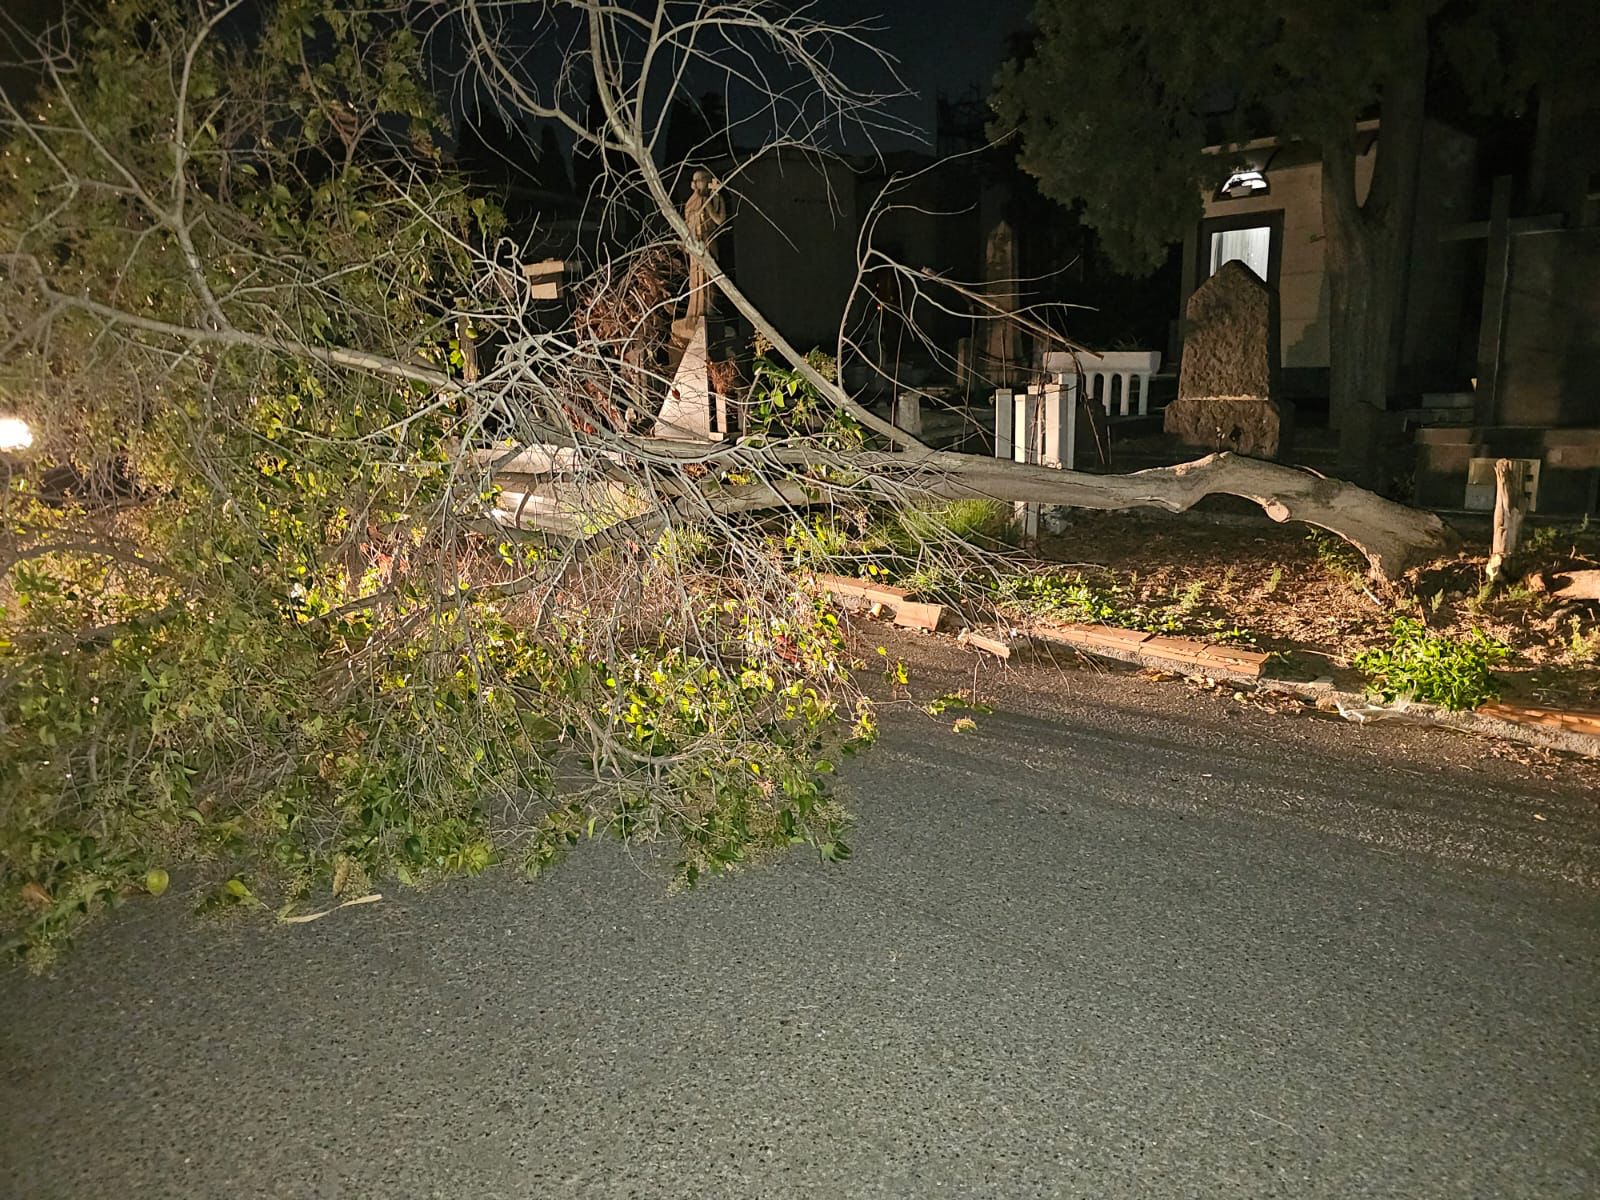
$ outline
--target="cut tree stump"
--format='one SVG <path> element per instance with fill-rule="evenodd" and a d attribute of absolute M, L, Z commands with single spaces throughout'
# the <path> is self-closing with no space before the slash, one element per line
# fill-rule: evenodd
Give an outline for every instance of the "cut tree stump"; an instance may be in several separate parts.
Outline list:
<path fill-rule="evenodd" d="M 1493 542 L 1485 573 L 1490 582 L 1498 583 L 1511 573 L 1511 565 L 1519 548 L 1523 524 L 1526 513 L 1527 487 L 1527 464 L 1520 460 L 1502 458 L 1495 461 L 1496 498 L 1493 519 Z"/>

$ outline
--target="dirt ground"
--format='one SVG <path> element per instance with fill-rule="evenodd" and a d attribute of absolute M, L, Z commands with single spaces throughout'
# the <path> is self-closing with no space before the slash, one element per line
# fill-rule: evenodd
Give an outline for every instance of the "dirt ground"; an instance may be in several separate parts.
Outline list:
<path fill-rule="evenodd" d="M 1425 571 L 1414 583 L 1415 595 L 1387 597 L 1367 581 L 1361 559 L 1342 542 L 1302 525 L 1282 525 L 1233 515 L 1142 513 L 1074 513 L 1063 531 L 1042 541 L 1040 556 L 1076 571 L 1096 587 L 1113 589 L 1119 600 L 1176 614 L 1186 633 L 1200 637 L 1237 629 L 1232 639 L 1281 656 L 1274 672 L 1302 678 L 1330 675 L 1343 684 L 1359 681 L 1350 659 L 1362 649 L 1385 643 L 1396 615 L 1419 617 L 1433 630 L 1458 637 L 1478 628 L 1508 644 L 1512 652 L 1501 672 L 1504 699 L 1600 710 L 1600 604 L 1555 604 L 1522 581 L 1493 592 L 1483 586 L 1488 547 L 1468 534 L 1458 555 Z M 1527 573 L 1600 567 L 1600 529 L 1564 528 L 1533 529 L 1519 568 Z"/>

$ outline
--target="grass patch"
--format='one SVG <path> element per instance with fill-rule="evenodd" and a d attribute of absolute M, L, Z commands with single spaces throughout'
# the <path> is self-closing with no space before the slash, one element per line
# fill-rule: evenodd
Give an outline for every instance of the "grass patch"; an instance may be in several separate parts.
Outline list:
<path fill-rule="evenodd" d="M 989 546 L 1006 541 L 1013 521 L 1012 507 L 1004 502 L 980 499 L 962 499 L 935 505 L 910 509 L 896 515 L 894 532 L 900 536 L 891 540 L 920 544 L 954 539 L 980 546 Z"/>
<path fill-rule="evenodd" d="M 1169 603 L 1150 605 L 1130 600 L 1123 587 L 1098 585 L 1073 572 L 1003 576 L 994 586 L 996 604 L 1004 612 L 1033 618 L 1084 624 L 1101 624 L 1159 634 L 1186 634 L 1226 643 L 1251 643 L 1251 633 L 1228 620 L 1207 618 L 1199 612 L 1206 585 L 1199 579 L 1172 593 Z"/>
<path fill-rule="evenodd" d="M 1307 536 L 1307 541 L 1312 545 L 1321 568 L 1330 577 L 1344 582 L 1356 590 L 1364 589 L 1368 566 L 1364 558 L 1348 543 L 1337 537 L 1322 531 L 1315 531 Z"/>

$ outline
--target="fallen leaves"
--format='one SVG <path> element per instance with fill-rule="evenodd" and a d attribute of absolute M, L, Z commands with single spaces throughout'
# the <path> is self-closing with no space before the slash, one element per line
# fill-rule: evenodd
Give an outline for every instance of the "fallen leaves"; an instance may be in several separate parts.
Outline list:
<path fill-rule="evenodd" d="M 379 902 L 383 897 L 378 892 L 369 894 L 342 902 L 332 908 L 308 914 L 280 915 L 279 919 L 282 924 L 302 924 L 317 921 L 343 908 Z"/>

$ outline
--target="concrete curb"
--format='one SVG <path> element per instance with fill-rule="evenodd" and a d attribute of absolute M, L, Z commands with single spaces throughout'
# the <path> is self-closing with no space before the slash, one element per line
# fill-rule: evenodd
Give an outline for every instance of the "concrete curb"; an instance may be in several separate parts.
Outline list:
<path fill-rule="evenodd" d="M 1183 642 L 1189 639 L 1136 638 L 1123 631 L 1108 632 L 1097 638 L 1061 636 L 1061 628 L 1038 627 L 1022 631 L 1011 640 L 1025 644 L 1067 649 L 1100 658 L 1242 684 L 1258 691 L 1287 693 L 1312 700 L 1322 709 L 1336 711 L 1354 724 L 1393 722 L 1436 727 L 1502 739 L 1592 758 L 1600 758 L 1600 733 L 1584 731 L 1591 720 L 1600 725 L 1600 717 L 1573 713 L 1574 721 L 1553 710 L 1492 703 L 1479 711 L 1453 712 L 1425 703 L 1375 705 L 1367 694 L 1338 688 L 1328 681 L 1309 682 L 1274 678 L 1260 673 L 1268 655 L 1219 647 L 1231 655 L 1252 655 L 1243 670 L 1219 657 L 1209 658 L 1194 650 L 1179 656 L 1163 653 L 1167 642 Z M 1194 647 L 1210 647 L 1209 643 L 1191 642 Z"/>

